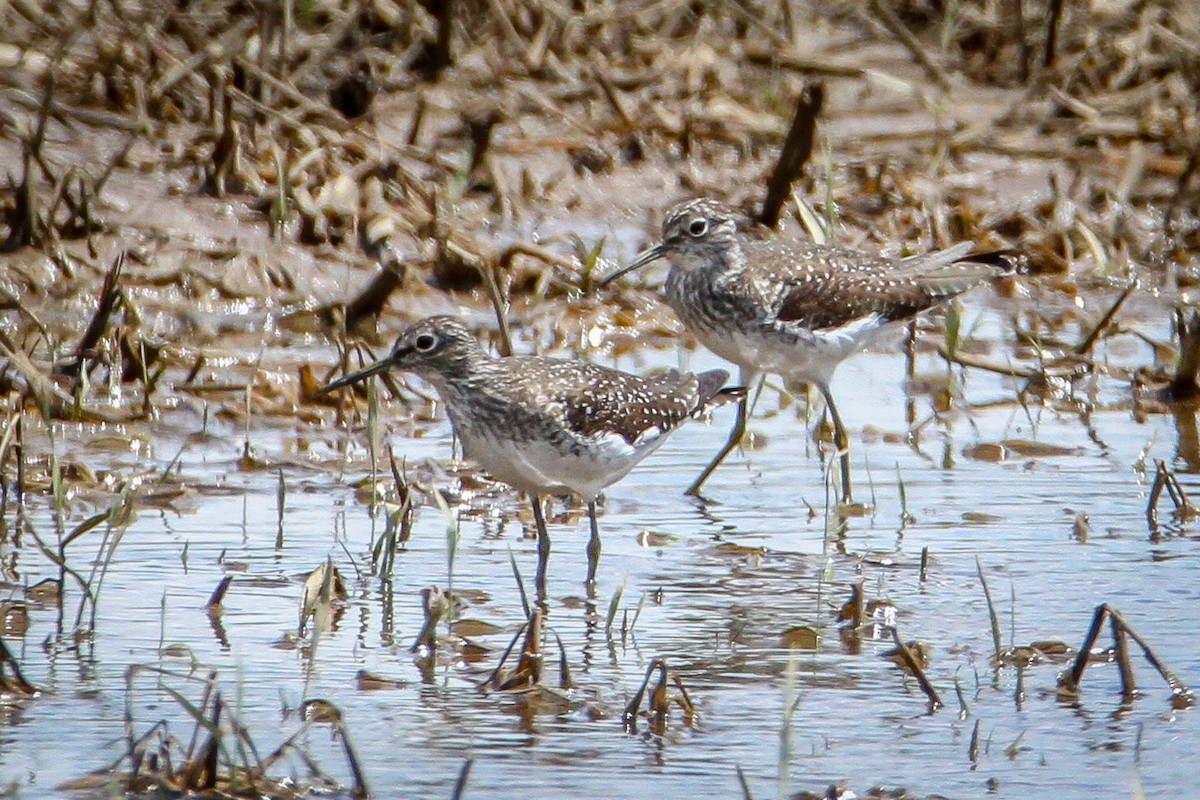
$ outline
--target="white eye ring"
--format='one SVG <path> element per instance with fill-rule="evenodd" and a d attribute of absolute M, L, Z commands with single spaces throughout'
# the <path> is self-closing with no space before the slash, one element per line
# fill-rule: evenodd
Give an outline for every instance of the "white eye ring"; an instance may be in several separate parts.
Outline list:
<path fill-rule="evenodd" d="M 437 339 L 433 334 L 427 333 L 423 333 L 416 337 L 414 343 L 415 349 L 421 352 L 429 352 L 437 345 Z"/>
<path fill-rule="evenodd" d="M 695 218 L 688 226 L 687 231 L 691 237 L 698 238 L 703 236 L 709 231 L 709 224 L 707 220 L 703 218 Z"/>

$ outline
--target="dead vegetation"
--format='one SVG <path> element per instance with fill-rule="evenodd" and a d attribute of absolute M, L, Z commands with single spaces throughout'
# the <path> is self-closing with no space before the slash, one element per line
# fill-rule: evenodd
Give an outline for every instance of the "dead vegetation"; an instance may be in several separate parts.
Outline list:
<path fill-rule="evenodd" d="M 311 796 L 314 792 L 346 791 L 354 798 L 367 798 L 369 792 L 340 713 L 308 714 L 297 729 L 264 757 L 248 729 L 227 702 L 214 672 L 202 677 L 147 666 L 130 668 L 126 676 L 125 752 L 110 766 L 57 787 L 63 791 L 115 791 L 133 795 L 182 794 L 205 798 L 287 798 Z M 330 724 L 341 742 L 353 785 L 348 787 L 326 774 L 301 745 L 306 731 L 315 724 Z M 147 725 L 136 718 L 140 702 L 136 694 L 144 676 L 154 676 L 155 684 L 144 688 L 151 694 L 159 694 L 190 726 L 190 733 L 174 734 L 168 717 Z M 277 773 L 294 758 L 303 764 L 308 777 L 300 782 Z M 200 689 L 199 700 L 191 699 L 183 692 L 197 685 Z"/>
<path fill-rule="evenodd" d="M 1138 691 L 1129 653 L 1128 640 L 1132 639 L 1142 650 L 1145 657 L 1167 684 L 1171 692 L 1171 703 L 1174 708 L 1180 709 L 1190 707 L 1195 701 L 1192 691 L 1164 665 L 1151 647 L 1128 623 L 1118 611 L 1107 604 L 1102 604 L 1095 609 L 1092 622 L 1078 653 L 1072 668 L 1060 674 L 1058 681 L 1058 696 L 1067 699 L 1077 698 L 1081 691 L 1081 681 L 1089 664 L 1097 660 L 1111 660 L 1118 666 L 1122 696 L 1126 702 L 1133 700 Z M 1114 644 L 1111 653 L 1096 653 L 1093 648 L 1106 620 L 1109 622 Z"/>
<path fill-rule="evenodd" d="M 6 9 L 8 77 L 0 85 L 8 109 L 3 132 L 20 167 L 0 194 L 8 251 L 0 281 L 14 325 L 1 346 L 19 390 L 56 418 L 111 418 L 109 380 L 79 382 L 79 366 L 106 367 L 142 390 L 126 395 L 117 418 L 154 413 L 156 392 L 188 392 L 216 399 L 223 386 L 197 384 L 218 337 L 190 335 L 182 315 L 148 333 L 143 316 L 198 298 L 214 309 L 242 304 L 285 309 L 286 326 L 360 331 L 393 303 L 435 288 L 474 292 L 494 308 L 507 344 L 508 307 L 562 345 L 599 323 L 611 348 L 670 327 L 633 291 L 602 304 L 589 298 L 554 323 L 541 298 L 581 297 L 598 254 L 576 235 L 541 236 L 542 222 L 581 217 L 614 226 L 658 216 L 666 198 L 711 193 L 741 206 L 768 226 L 805 227 L 847 244 L 889 250 L 934 247 L 964 239 L 1021 253 L 1026 271 L 1047 276 L 1033 291 L 1046 302 L 1013 313 L 1013 351 L 991 359 L 947 343 L 942 354 L 960 365 L 1010 374 L 1047 399 L 1072 398 L 1098 371 L 1136 388 L 1167 385 L 1166 400 L 1187 399 L 1194 386 L 1194 354 L 1181 317 L 1182 357 L 1124 371 L 1096 358 L 1099 342 L 1147 334 L 1122 324 L 1119 311 L 1137 279 L 1143 293 L 1190 287 L 1200 219 L 1196 213 L 1196 39 L 1200 20 L 1187 3 L 1088 7 L 1057 3 L 996 4 L 864 3 L 826 8 L 763 3 L 722 10 L 679 3 L 596 4 L 581 14 L 553 4 L 422 4 L 377 0 L 252 9 L 229 0 L 165 8 L 148 2 L 103 15 L 94 5 Z M 236 202 L 237 217 L 255 233 L 210 227 L 205 237 L 173 236 L 132 197 L 158 195 L 171 213 L 216 214 L 221 205 L 196 203 L 204 194 Z M 44 320 L 51 274 L 77 306 L 94 290 L 100 300 L 82 333 L 67 319 Z M 295 413 L 295 404 L 318 405 L 302 388 L 298 395 L 256 399 L 262 413 Z M 355 269 L 354 285 L 315 298 L 312 288 L 346 264 Z M 893 56 L 882 65 L 854 57 L 882 44 Z M 308 275 L 272 251 L 306 253 Z M 1074 328 L 1075 346 L 1056 346 Z"/>
<path fill-rule="evenodd" d="M 949 364 L 1011 377 L 1014 408 L 1038 401 L 1086 414 L 1100 408 L 1094 382 L 1104 378 L 1125 389 L 1118 406 L 1195 415 L 1200 318 L 1193 306 L 1200 254 L 1200 16 L 1191 3 L 934 2 L 780 3 L 420 3 L 384 0 L 267 4 L 210 0 L 188 3 L 11 4 L 0 10 L 0 155 L 10 167 L 0 181 L 0 515 L 5 535 L 25 536 L 57 575 L 5 610 L 17 626 L 28 602 L 54 605 L 62 642 L 91 637 L 105 570 L 138 508 L 172 506 L 189 492 L 173 471 L 184 451 L 150 475 L 113 472 L 81 455 L 59 458 L 61 437 L 86 441 L 87 425 L 152 422 L 204 442 L 214 429 L 245 432 L 240 468 L 252 472 L 279 467 L 250 444 L 254 425 L 360 424 L 377 440 L 380 397 L 331 402 L 314 391 L 322 381 L 287 348 L 307 335 L 326 336 L 343 366 L 375 358 L 369 334 L 382 314 L 410 315 L 445 294 L 497 317 L 496 347 L 511 352 L 513 333 L 546 348 L 628 350 L 675 341 L 675 328 L 640 285 L 610 296 L 593 292 L 596 265 L 635 244 L 628 229 L 656 221 L 671 198 L 716 194 L 772 228 L 895 253 L 968 241 L 1021 254 L 1022 272 L 999 285 L 1008 320 L 1000 341 L 982 344 L 950 323 L 935 347 Z M 262 760 L 209 677 L 198 705 L 175 698 L 193 726 L 187 748 L 163 724 L 132 730 L 118 772 L 123 790 L 286 796 L 292 789 L 267 776 L 290 744 Z M 481 686 L 530 707 L 571 708 L 575 683 L 561 638 L 546 670 L 546 617 L 534 607 Z M 385 510 L 386 528 L 371 544 L 373 574 L 389 582 L 419 504 L 432 502 L 391 456 L 389 495 L 373 480 L 366 493 Z M 621 720 L 663 734 L 676 707 L 689 726 L 697 714 L 680 675 L 655 658 Z M 1134 695 L 1125 637 L 1140 643 L 1179 699 L 1191 696 L 1113 610 L 1103 605 L 1060 690 L 1074 697 L 1107 613 L 1125 696 Z M 480 660 L 491 655 L 438 633 L 454 619 L 455 591 L 431 586 L 422 596 L 427 623 L 412 643 L 429 676 L 442 648 Z M 309 575 L 298 622 L 318 634 L 338 621 L 346 583 L 330 561 Z M 1155 538 L 1164 495 L 1181 527 L 1197 513 L 1173 469 L 1157 461 L 1145 515 Z M 1065 658 L 1057 641 L 1004 647 L 993 608 L 994 670 Z M 891 624 L 879 627 L 934 709 L 943 703 L 920 658 Z M 848 653 L 877 608 L 856 585 L 842 634 Z M 979 459 L 1055 455 L 1014 439 L 976 446 Z M 387 392 L 413 421 L 435 407 L 412 386 L 392 383 Z M 20 511 L 32 493 L 55 505 L 56 531 L 38 531 Z M 28 696 L 36 692 L 1 641 L 4 690 Z M 642 607 L 616 624 L 620 594 L 608 612 L 606 640 L 626 645 Z M 817 647 L 817 629 L 800 625 L 785 631 L 785 648 Z M 329 721 L 346 741 L 341 716 L 314 704 L 303 726 Z M 1139 346 L 1139 364 L 1106 357 L 1111 341 Z M 71 519 L 67 493 L 96 507 L 82 522 Z M 914 441 L 938 417 L 909 420 Z M 209 604 L 215 628 L 228 580 Z M 346 742 L 357 794 L 367 792 Z"/>
<path fill-rule="evenodd" d="M 689 726 L 695 723 L 697 712 L 680 676 L 668 668 L 666 661 L 660 658 L 651 661 L 641 685 L 627 705 L 622 716 L 626 732 L 637 733 L 639 720 L 645 718 L 651 732 L 660 736 L 666 729 L 672 706 L 678 706 L 682 713 L 682 723 Z M 651 682 L 657 674 L 657 679 L 651 687 Z M 670 693 L 673 685 L 677 693 Z M 641 707 L 645 699 L 645 709 Z"/>

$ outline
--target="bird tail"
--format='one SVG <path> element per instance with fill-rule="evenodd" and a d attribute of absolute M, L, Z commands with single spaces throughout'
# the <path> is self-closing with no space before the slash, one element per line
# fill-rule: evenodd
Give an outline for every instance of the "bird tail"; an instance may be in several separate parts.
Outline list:
<path fill-rule="evenodd" d="M 963 242 L 943 250 L 911 256 L 900 262 L 904 273 L 918 278 L 928 295 L 934 298 L 948 298 L 964 292 L 982 282 L 1014 273 L 1017 253 L 1011 250 L 998 250 L 979 253 L 970 253 L 972 242 Z"/>
<path fill-rule="evenodd" d="M 1021 260 L 1019 251 L 1009 248 L 970 254 L 958 259 L 953 263 L 965 263 L 987 265 L 999 271 L 995 273 L 996 277 L 1012 275 L 1016 273 L 1020 266 Z"/>
<path fill-rule="evenodd" d="M 711 408 L 739 401 L 747 395 L 747 387 L 725 385 L 730 377 L 728 371 L 717 369 L 697 374 L 698 386 L 698 401 L 692 414 L 699 414 Z"/>

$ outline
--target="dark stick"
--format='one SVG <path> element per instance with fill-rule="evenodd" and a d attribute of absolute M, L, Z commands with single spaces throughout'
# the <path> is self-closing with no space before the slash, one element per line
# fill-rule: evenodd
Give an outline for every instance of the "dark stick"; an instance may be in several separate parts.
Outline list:
<path fill-rule="evenodd" d="M 919 686 L 929 701 L 931 709 L 937 709 L 944 705 L 936 689 L 929 683 L 919 662 L 911 650 L 900 638 L 897 630 L 893 627 L 891 631 L 898 653 L 906 669 L 915 677 Z"/>
<path fill-rule="evenodd" d="M 1083 340 L 1075 348 L 1076 354 L 1083 355 L 1087 354 L 1103 332 L 1107 329 L 1115 315 L 1139 282 L 1135 279 L 1129 282 L 1106 313 Z"/>
<path fill-rule="evenodd" d="M 370 797 L 370 792 L 359 760 L 351 742 L 348 732 L 339 709 L 337 720 L 337 729 L 343 744 L 344 750 L 354 781 L 351 796 L 359 800 Z M 465 772 L 469 769 L 470 761 L 468 761 L 463 775 L 459 778 L 465 783 Z M 460 795 L 456 792 L 455 798 Z"/>
<path fill-rule="evenodd" d="M 1190 698 L 1191 690 L 1170 671 L 1160 660 L 1146 641 L 1134 630 L 1129 626 L 1120 613 L 1106 605 L 1102 607 L 1107 610 L 1114 620 L 1141 648 L 1146 659 L 1159 673 L 1165 681 L 1176 694 L 1184 695 Z"/>
<path fill-rule="evenodd" d="M 822 82 L 815 82 L 806 87 L 797 99 L 796 112 L 774 170 L 768 181 L 766 197 L 758 221 L 769 228 L 778 224 L 780 211 L 790 192 L 791 185 L 798 176 L 813 150 L 816 123 L 823 101 L 824 90 Z"/>
<path fill-rule="evenodd" d="M 1150 490 L 1146 513 L 1149 524 L 1152 528 L 1156 526 L 1157 522 L 1157 505 L 1167 481 L 1167 475 L 1165 464 L 1162 460 L 1157 460 L 1155 479 Z"/>
<path fill-rule="evenodd" d="M 464 763 L 462 768 L 456 781 L 452 796 L 452 800 L 461 800 L 464 794 L 467 782 L 473 763 L 473 759 L 468 758 Z"/>
<path fill-rule="evenodd" d="M 420 135 L 422 124 L 426 110 L 427 104 L 426 98 L 424 94 L 419 94 L 416 99 L 416 103 L 406 140 L 406 144 L 410 146 L 416 145 Z"/>
<path fill-rule="evenodd" d="M 929 78 L 943 91 L 949 91 L 951 85 L 942 70 L 930 57 L 927 51 L 890 6 L 880 0 L 869 0 L 870 10 L 879 20 L 900 42 L 910 53 L 919 66 L 924 70 Z"/>
<path fill-rule="evenodd" d="M 482 164 L 489 146 L 493 130 L 502 118 L 498 111 L 491 109 L 482 114 L 472 115 L 466 121 L 470 140 L 472 145 L 470 163 L 468 169 L 468 175 L 474 175 Z"/>
<path fill-rule="evenodd" d="M 657 658 L 652 660 L 647 669 L 645 676 L 641 685 L 624 709 L 622 717 L 625 730 L 631 733 L 636 731 L 636 722 L 638 710 L 652 676 L 659 667 L 661 660 Z"/>
<path fill-rule="evenodd" d="M 1136 691 L 1136 684 L 1128 650 L 1126 631 L 1118 617 L 1110 613 L 1109 619 L 1111 631 L 1114 639 L 1115 657 L 1119 670 L 1123 697 L 1127 700 L 1132 699 Z"/>
<path fill-rule="evenodd" d="M 216 609 L 220 608 L 224 597 L 234 577 L 233 575 L 226 575 L 221 580 L 216 588 L 211 595 L 207 605 L 208 609 Z"/>
<path fill-rule="evenodd" d="M 1096 607 L 1091 625 L 1070 671 L 1060 676 L 1059 683 L 1060 688 L 1073 692 L 1078 691 L 1078 685 L 1087 666 L 1091 650 L 1098 636 L 1108 608 L 1106 604 L 1102 604 Z"/>
<path fill-rule="evenodd" d="M 403 280 L 405 270 L 401 263 L 386 264 L 359 295 L 346 304 L 345 317 L 346 328 L 354 328 L 361 320 L 378 316 L 393 291 L 399 287 Z"/>
<path fill-rule="evenodd" d="M 125 251 L 120 251 L 104 278 L 97 308 L 88 326 L 76 347 L 76 357 L 69 365 L 63 367 L 63 371 L 76 376 L 80 365 L 87 359 L 86 353 L 94 348 L 107 330 L 112 313 L 116 310 L 121 296 L 118 284 L 125 259 Z"/>
<path fill-rule="evenodd" d="M 1045 45 L 1043 56 L 1043 66 L 1048 68 L 1053 66 L 1058 36 L 1058 30 L 1062 14 L 1063 0 L 1050 0 L 1047 11 L 1047 27 Z"/>
<path fill-rule="evenodd" d="M 212 732 L 203 757 L 203 769 L 201 773 L 203 783 L 194 788 L 211 789 L 216 786 L 218 776 L 220 747 L 219 743 L 220 717 L 224 708 L 221 695 L 219 691 L 214 695 L 214 701 L 210 723 Z"/>
<path fill-rule="evenodd" d="M 1195 398 L 1200 392 L 1200 386 L 1197 382 L 1197 371 L 1200 367 L 1200 313 L 1194 312 L 1185 318 L 1182 310 L 1177 309 L 1175 313 L 1176 325 L 1180 346 L 1180 357 L 1173 377 L 1167 388 L 1167 392 L 1173 400 L 1185 400 Z"/>
<path fill-rule="evenodd" d="M 23 513 L 25 506 L 25 448 L 23 422 L 23 410 L 18 407 L 16 423 L 16 441 L 14 448 L 17 476 L 15 491 L 18 512 Z"/>
<path fill-rule="evenodd" d="M 1029 64 L 1031 55 L 1031 49 L 1027 40 L 1024 13 L 1023 0 L 1010 0 L 1012 5 L 1013 21 L 1013 36 L 1018 46 L 1019 60 L 1019 70 L 1018 77 L 1021 83 L 1027 82 L 1030 74 Z"/>
<path fill-rule="evenodd" d="M 5 665 L 12 670 L 13 676 L 11 680 L 5 677 L 3 681 L 6 689 L 11 690 L 15 689 L 26 694 L 34 694 L 38 689 L 29 683 L 21 672 L 19 664 L 2 639 L 0 639 L 0 672 Z"/>
<path fill-rule="evenodd" d="M 437 21 L 437 37 L 434 45 L 430 53 L 430 70 L 435 78 L 440 75 L 441 71 L 452 64 L 451 43 L 451 38 L 453 23 L 453 0 L 441 0 L 434 4 Z"/>

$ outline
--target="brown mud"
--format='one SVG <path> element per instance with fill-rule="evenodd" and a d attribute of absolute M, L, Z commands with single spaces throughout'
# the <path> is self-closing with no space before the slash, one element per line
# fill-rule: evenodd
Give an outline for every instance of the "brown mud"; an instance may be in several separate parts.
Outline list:
<path fill-rule="evenodd" d="M 723 796 L 766 796 L 843 780 L 965 795 L 1179 793 L 1200 729 L 1159 684 L 1131 689 L 1123 641 L 1098 653 L 1077 698 L 1058 697 L 1055 678 L 1101 603 L 1120 610 L 1186 684 L 1200 674 L 1194 639 L 1196 407 L 1200 339 L 1193 297 L 1200 263 L 1200 14 L 1190 2 L 926 1 L 837 3 L 242 1 L 0 5 L 0 491 L 0 604 L 13 754 L 0 754 L 0 775 L 32 796 L 123 756 L 100 745 L 174 715 L 191 737 L 185 779 L 263 791 L 254 771 L 205 772 L 223 740 L 199 732 L 231 725 L 229 748 L 268 739 L 280 722 L 333 766 L 305 786 L 435 797 L 574 790 L 611 797 L 684 792 L 705 779 Z M 502 316 L 518 351 L 592 359 L 630 369 L 711 363 L 659 300 L 656 272 L 601 291 L 594 284 L 654 237 L 663 211 L 678 199 L 709 194 L 756 215 L 800 100 L 821 85 L 813 149 L 786 199 L 777 232 L 898 255 L 964 242 L 1018 254 L 1021 272 L 923 321 L 910 355 L 866 353 L 838 374 L 866 509 L 847 519 L 829 509 L 819 415 L 769 381 L 741 456 L 714 477 L 715 503 L 692 503 L 678 494 L 723 439 L 723 416 L 610 491 L 598 600 L 584 596 L 579 508 L 554 505 L 556 587 L 546 627 L 525 623 L 532 572 L 527 505 L 454 458 L 447 423 L 428 387 L 404 378 L 379 387 L 379 405 L 316 395 L 321 382 L 378 354 L 406 322 L 429 313 L 459 313 L 499 348 Z M 149 663 L 180 693 L 205 687 L 192 707 L 124 680 Z M 117 772 L 136 788 L 130 760 L 170 754 L 169 736 L 159 751 L 131 744 Z M 330 742 L 303 737 L 324 702 L 331 708 Z M 222 716 L 219 699 L 242 691 L 247 707 Z"/>

